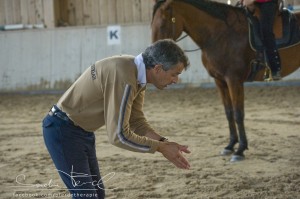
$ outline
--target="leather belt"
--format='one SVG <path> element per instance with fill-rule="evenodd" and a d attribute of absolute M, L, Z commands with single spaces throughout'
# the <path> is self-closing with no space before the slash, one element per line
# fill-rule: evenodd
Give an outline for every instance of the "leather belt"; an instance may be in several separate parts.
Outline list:
<path fill-rule="evenodd" d="M 61 119 L 70 123 L 74 125 L 73 121 L 68 117 L 66 113 L 61 111 L 55 104 L 50 110 L 48 114 L 51 116 L 56 116 Z"/>

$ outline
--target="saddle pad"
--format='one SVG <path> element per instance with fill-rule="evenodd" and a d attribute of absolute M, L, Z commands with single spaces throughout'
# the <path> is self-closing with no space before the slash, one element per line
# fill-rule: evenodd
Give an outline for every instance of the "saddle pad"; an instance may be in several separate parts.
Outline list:
<path fill-rule="evenodd" d="M 279 17 L 282 17 L 282 36 L 283 37 L 276 39 L 276 44 L 278 48 L 279 49 L 287 47 L 300 43 L 300 29 L 297 24 L 297 20 L 294 14 L 288 10 L 287 9 L 283 9 Z M 258 51 L 262 51 L 264 48 L 260 31 L 260 25 L 259 21 L 257 17 L 252 15 L 253 14 L 247 14 L 248 21 L 249 27 L 249 38 L 250 44 L 253 50 Z"/>

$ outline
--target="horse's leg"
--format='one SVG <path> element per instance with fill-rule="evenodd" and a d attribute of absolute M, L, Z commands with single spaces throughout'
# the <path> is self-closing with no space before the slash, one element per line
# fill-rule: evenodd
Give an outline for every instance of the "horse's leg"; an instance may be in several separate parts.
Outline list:
<path fill-rule="evenodd" d="M 234 81 L 234 78 L 229 78 L 227 79 L 227 83 L 233 108 L 234 114 L 234 118 L 238 128 L 239 136 L 239 145 L 238 149 L 234 154 L 231 159 L 232 162 L 242 160 L 244 159 L 244 150 L 248 149 L 248 145 L 244 124 L 244 89 L 243 82 L 239 81 L 238 80 Z"/>
<path fill-rule="evenodd" d="M 232 102 L 230 96 L 228 87 L 226 82 L 221 80 L 215 79 L 215 82 L 219 91 L 224 107 L 227 120 L 229 125 L 230 137 L 229 144 L 221 151 L 221 155 L 229 155 L 233 153 L 234 151 L 234 146 L 238 141 L 238 136 L 237 134 L 233 111 Z"/>

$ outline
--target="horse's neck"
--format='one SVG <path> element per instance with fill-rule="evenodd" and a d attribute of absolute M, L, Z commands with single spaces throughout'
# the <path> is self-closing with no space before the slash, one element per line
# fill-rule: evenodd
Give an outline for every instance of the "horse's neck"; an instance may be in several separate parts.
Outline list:
<path fill-rule="evenodd" d="M 185 24 L 183 29 L 194 41 L 194 42 L 198 44 L 200 48 L 204 49 L 210 46 L 216 45 L 220 42 L 219 39 L 221 37 L 225 34 L 228 34 L 229 30 L 227 25 L 222 21 L 218 19 L 214 18 L 208 14 L 202 11 L 198 11 L 197 19 L 193 20 L 194 22 Z"/>
<path fill-rule="evenodd" d="M 184 24 L 183 29 L 202 49 L 208 46 L 217 45 L 221 41 L 217 40 L 227 34 L 230 36 L 230 33 L 237 31 L 247 31 L 247 23 L 245 17 L 237 16 L 236 13 L 229 13 L 226 19 L 222 20 L 211 15 L 205 11 L 190 5 L 188 13 L 181 10 L 181 14 L 184 19 Z M 229 40 L 224 42 L 230 42 Z"/>
<path fill-rule="evenodd" d="M 211 16 L 204 12 L 198 9 L 197 14 L 191 14 L 185 17 L 185 23 L 183 27 L 183 29 L 198 45 L 202 48 L 208 41 L 212 41 L 211 39 L 215 36 L 216 32 L 214 30 L 217 23 L 217 20 L 213 19 Z"/>

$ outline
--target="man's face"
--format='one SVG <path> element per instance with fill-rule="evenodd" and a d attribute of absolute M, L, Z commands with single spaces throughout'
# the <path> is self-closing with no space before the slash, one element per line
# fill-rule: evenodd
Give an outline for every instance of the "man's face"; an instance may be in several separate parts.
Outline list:
<path fill-rule="evenodd" d="M 153 82 L 152 82 L 155 87 L 159 89 L 163 89 L 169 85 L 175 83 L 177 83 L 179 74 L 183 71 L 184 67 L 183 63 L 179 63 L 176 65 L 171 69 L 167 71 L 163 70 L 162 65 L 156 65 L 154 68 Z"/>

